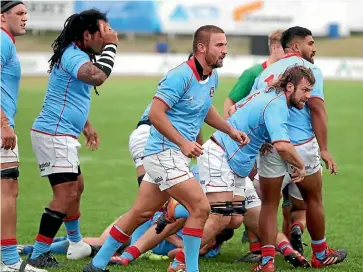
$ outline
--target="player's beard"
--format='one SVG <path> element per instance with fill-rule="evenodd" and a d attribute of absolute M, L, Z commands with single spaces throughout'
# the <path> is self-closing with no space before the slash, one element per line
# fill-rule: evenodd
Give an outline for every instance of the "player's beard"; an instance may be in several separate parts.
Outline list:
<path fill-rule="evenodd" d="M 304 105 L 304 104 L 300 99 L 299 101 L 296 97 L 296 95 L 295 90 L 294 92 L 290 98 L 290 103 L 291 107 L 292 107 L 296 108 L 300 110 L 303 109 Z"/>
<path fill-rule="evenodd" d="M 310 53 L 304 53 L 303 56 L 303 58 L 312 63 L 313 65 L 314 63 L 314 58 L 313 57 L 315 56 Z"/>
<path fill-rule="evenodd" d="M 211 53 L 210 55 L 208 49 L 206 52 L 205 60 L 208 66 L 212 68 L 213 69 L 219 68 L 223 66 L 223 64 L 220 64 L 218 63 L 219 57 L 216 59 L 215 58 Z"/>

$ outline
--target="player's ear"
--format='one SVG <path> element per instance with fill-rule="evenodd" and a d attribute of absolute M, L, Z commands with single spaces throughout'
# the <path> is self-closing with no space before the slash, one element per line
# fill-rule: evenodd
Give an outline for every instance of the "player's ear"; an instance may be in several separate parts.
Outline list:
<path fill-rule="evenodd" d="M 204 44 L 200 43 L 198 43 L 197 47 L 199 52 L 202 53 L 206 53 L 206 48 Z"/>
<path fill-rule="evenodd" d="M 6 22 L 5 13 L 1 13 L 1 22 L 4 23 Z"/>
<path fill-rule="evenodd" d="M 83 36 L 84 40 L 88 41 L 91 40 L 91 35 L 89 31 L 87 29 L 85 32 L 84 30 Z"/>
<path fill-rule="evenodd" d="M 300 52 L 300 43 L 295 41 L 296 42 L 292 42 L 291 47 L 294 52 Z"/>
<path fill-rule="evenodd" d="M 294 84 L 290 82 L 288 82 L 286 86 L 286 89 L 287 93 L 291 93 L 289 94 L 293 93 L 293 92 L 295 88 Z"/>
<path fill-rule="evenodd" d="M 276 47 L 276 45 L 275 44 L 271 44 L 270 47 L 270 53 L 273 53 L 275 51 Z"/>

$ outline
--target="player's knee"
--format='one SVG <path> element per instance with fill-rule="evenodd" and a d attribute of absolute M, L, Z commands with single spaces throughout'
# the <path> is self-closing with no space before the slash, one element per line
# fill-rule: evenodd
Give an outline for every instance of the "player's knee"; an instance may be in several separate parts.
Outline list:
<path fill-rule="evenodd" d="M 53 188 L 54 195 L 54 199 L 57 201 L 59 200 L 62 204 L 63 205 L 67 207 L 75 202 L 79 199 L 79 183 L 75 181 L 77 181 L 77 174 L 75 173 L 55 173 L 57 174 L 52 174 L 48 176 L 50 182 Z M 80 189 L 83 190 L 83 188 Z"/>
<path fill-rule="evenodd" d="M 62 202 L 63 200 L 65 204 L 71 205 L 77 201 L 79 200 L 78 189 L 78 187 L 74 186 L 66 186 L 68 187 L 67 189 L 69 190 L 64 190 L 64 191 L 55 195 L 55 197 L 62 199 Z"/>
<path fill-rule="evenodd" d="M 79 184 L 77 190 L 77 197 L 80 198 L 81 198 L 81 196 L 84 190 L 84 184 L 82 183 L 83 184 Z"/>
<path fill-rule="evenodd" d="M 136 223 L 140 224 L 145 222 L 151 218 L 153 218 L 154 214 L 155 211 L 144 209 L 146 208 L 140 208 L 134 207 L 132 210 L 132 214 L 137 217 L 135 219 Z"/>
<path fill-rule="evenodd" d="M 80 198 L 84 190 L 84 185 L 83 178 L 84 177 L 80 176 L 78 178 L 78 187 L 77 192 L 78 198 Z"/>
<path fill-rule="evenodd" d="M 306 206 L 304 201 L 303 200 L 299 200 L 292 197 L 291 206 L 291 212 L 301 211 L 306 210 Z"/>
<path fill-rule="evenodd" d="M 244 218 L 242 215 L 235 215 L 233 216 L 232 216 L 230 221 L 227 227 L 229 229 L 237 229 L 242 225 Z"/>
<path fill-rule="evenodd" d="M 191 218 L 192 217 L 203 219 L 202 218 L 206 220 L 208 217 L 210 213 L 211 209 L 208 201 L 206 200 L 202 200 L 198 202 L 193 204 L 188 210 Z"/>
<path fill-rule="evenodd" d="M 214 227 L 218 229 L 223 229 L 229 226 L 230 220 L 231 222 L 231 217 L 234 217 L 232 216 L 225 216 L 221 214 L 210 214 L 208 220 L 212 220 L 213 224 Z"/>
<path fill-rule="evenodd" d="M 318 203 L 318 204 L 322 203 L 322 194 L 321 190 L 312 190 L 300 189 L 301 195 L 303 200 L 309 205 L 312 203 Z M 308 204 L 309 202 L 310 204 Z"/>

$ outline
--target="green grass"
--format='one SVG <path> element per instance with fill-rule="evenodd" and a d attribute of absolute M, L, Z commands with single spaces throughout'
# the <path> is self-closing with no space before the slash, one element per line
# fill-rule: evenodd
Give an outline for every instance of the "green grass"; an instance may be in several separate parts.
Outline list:
<path fill-rule="evenodd" d="M 85 189 L 82 201 L 82 232 L 84 236 L 99 236 L 107 225 L 131 206 L 137 193 L 137 184 L 133 162 L 128 152 L 128 139 L 145 107 L 150 101 L 155 91 L 158 78 L 138 78 L 113 78 L 99 88 L 100 96 L 93 96 L 90 119 L 100 136 L 101 142 L 99 150 L 92 152 L 82 147 L 80 153 L 82 170 L 85 180 Z M 362 202 L 363 182 L 362 166 L 363 134 L 363 112 L 361 106 L 363 82 L 342 82 L 328 81 L 325 85 L 325 93 L 329 117 L 329 148 L 334 155 L 339 167 L 338 176 L 330 176 L 325 170 L 324 175 L 324 194 L 328 242 L 333 248 L 344 247 L 349 251 L 348 261 L 327 271 L 361 271 L 363 266 L 362 252 L 363 244 L 362 236 L 363 232 Z M 52 194 L 47 179 L 40 179 L 35 157 L 31 147 L 29 130 L 42 105 L 47 82 L 46 78 L 22 78 L 16 131 L 20 141 L 21 163 L 20 194 L 18 200 L 18 240 L 21 244 L 32 243 L 38 231 L 40 217 L 44 208 L 50 201 Z M 247 252 L 247 246 L 240 243 L 241 231 L 238 231 L 234 238 L 223 247 L 220 256 L 213 260 L 201 260 L 200 271 L 249 271 L 250 264 L 232 264 L 231 260 Z M 111 271 L 166 271 L 168 261 L 156 262 L 141 260 L 126 268 L 111 268 Z M 221 112 L 224 100 L 235 80 L 222 78 L 220 87 L 216 94 L 215 104 Z M 61 271 L 79 271 L 88 260 L 71 262 L 60 256 L 59 259 L 71 267 Z M 279 271 L 290 271 L 290 267 L 279 258 L 278 263 Z M 205 140 L 213 130 L 207 126 L 204 131 Z M 311 250 L 307 248 L 307 254 L 310 260 Z M 58 235 L 66 234 L 63 227 Z M 309 242 L 309 237 L 305 233 L 305 242 Z M 85 142 L 82 137 L 79 142 Z"/>

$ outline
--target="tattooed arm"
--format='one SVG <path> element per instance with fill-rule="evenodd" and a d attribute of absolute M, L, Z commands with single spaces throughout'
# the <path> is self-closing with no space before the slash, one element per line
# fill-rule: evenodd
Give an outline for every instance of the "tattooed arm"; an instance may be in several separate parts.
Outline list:
<path fill-rule="evenodd" d="M 91 62 L 87 62 L 82 65 L 78 71 L 77 75 L 77 79 L 88 84 L 95 86 L 99 86 L 103 84 L 106 81 L 107 77 L 106 73 L 97 67 Z"/>

